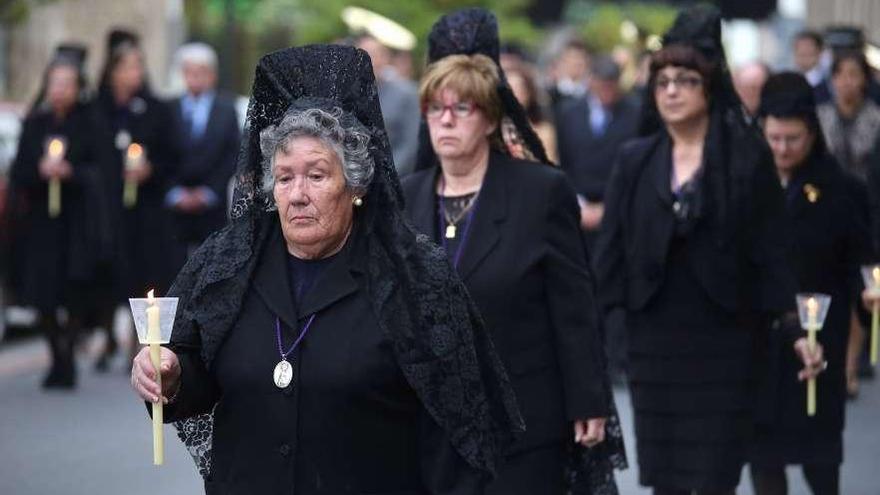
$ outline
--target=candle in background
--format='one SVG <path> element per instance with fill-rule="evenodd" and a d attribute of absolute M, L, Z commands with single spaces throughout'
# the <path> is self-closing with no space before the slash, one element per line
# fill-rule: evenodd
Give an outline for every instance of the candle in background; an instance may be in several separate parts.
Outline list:
<path fill-rule="evenodd" d="M 816 336 L 818 328 L 818 317 L 819 305 L 817 301 L 814 297 L 810 297 L 806 302 L 807 314 L 807 322 L 808 340 L 809 348 L 812 353 L 816 346 Z M 807 416 L 815 416 L 816 412 L 816 378 L 809 378 L 807 385 Z"/>
<path fill-rule="evenodd" d="M 156 303 L 154 296 L 154 291 L 150 290 L 148 294 L 147 321 L 148 326 L 147 331 L 147 341 L 149 345 L 151 361 L 156 372 L 156 380 L 161 391 L 162 387 L 160 368 L 161 364 L 161 354 L 160 309 Z M 164 461 L 163 422 L 163 409 L 162 398 L 160 397 L 158 402 L 152 404 L 153 439 L 154 453 L 154 465 L 162 465 Z"/>
<path fill-rule="evenodd" d="M 876 365 L 878 361 L 878 339 L 880 339 L 880 331 L 878 331 L 878 327 L 880 327 L 880 300 L 874 300 L 872 311 L 872 322 L 870 350 L 870 361 L 872 365 Z M 876 266 L 871 270 L 871 274 L 874 284 L 871 290 L 875 294 L 872 294 L 876 297 L 880 291 L 880 266 Z"/>
<path fill-rule="evenodd" d="M 56 178 L 49 179 L 48 192 L 48 213 L 50 218 L 55 218 L 59 216 L 61 211 L 61 186 L 60 179 Z M 47 146 L 47 155 L 49 159 L 57 162 L 63 159 L 66 149 L 64 139 L 57 137 L 51 138 Z"/>
<path fill-rule="evenodd" d="M 132 143 L 127 147 L 125 159 L 125 170 L 130 171 L 140 167 L 142 164 L 144 156 L 144 150 L 142 146 L 136 143 Z M 138 184 L 132 180 L 126 180 L 124 185 L 123 200 L 125 208 L 133 208 L 137 202 Z"/>

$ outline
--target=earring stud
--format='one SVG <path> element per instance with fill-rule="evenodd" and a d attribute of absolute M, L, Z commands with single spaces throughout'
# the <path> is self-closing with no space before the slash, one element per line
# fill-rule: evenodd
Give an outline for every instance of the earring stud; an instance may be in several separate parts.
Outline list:
<path fill-rule="evenodd" d="M 363 205 L 363 199 L 359 197 L 355 197 L 353 200 L 353 202 L 354 206 L 359 207 Z"/>

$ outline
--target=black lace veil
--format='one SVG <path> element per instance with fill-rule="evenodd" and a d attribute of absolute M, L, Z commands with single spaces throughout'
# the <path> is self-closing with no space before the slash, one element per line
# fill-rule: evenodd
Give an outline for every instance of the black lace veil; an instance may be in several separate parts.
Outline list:
<path fill-rule="evenodd" d="M 169 292 L 181 299 L 172 339 L 173 349 L 199 349 L 203 361 L 210 371 L 214 356 L 237 317 L 260 251 L 278 215 L 270 211 L 273 201 L 261 189 L 263 166 L 259 143 L 260 130 L 278 123 L 290 107 L 331 109 L 337 106 L 371 133 L 369 149 L 377 167 L 362 206 L 356 212 L 351 257 L 365 268 L 365 288 L 380 326 L 392 343 L 400 368 L 430 414 L 444 430 L 456 451 L 474 468 L 494 473 L 496 462 L 515 433 L 524 429 L 508 379 L 474 306 L 441 250 L 415 231 L 403 218 L 401 193 L 379 105 L 377 90 L 369 57 L 361 50 L 346 46 L 314 45 L 283 50 L 266 55 L 258 62 L 240 155 L 230 224 L 210 237 L 189 260 Z M 205 477 L 210 476 L 212 417 L 209 413 L 175 423 L 179 434 Z"/>
<path fill-rule="evenodd" d="M 502 110 L 501 133 L 506 145 L 501 151 L 509 154 L 509 146 L 519 144 L 525 156 L 517 157 L 547 164 L 551 164 L 542 143 L 529 122 L 526 111 L 515 97 L 513 92 L 499 63 L 500 46 L 497 19 L 490 11 L 480 8 L 466 8 L 443 16 L 434 24 L 428 38 L 428 64 L 432 63 L 447 56 L 457 54 L 470 55 L 479 54 L 486 55 L 494 61 L 498 69 L 499 79 L 497 90 L 501 103 Z M 421 170 L 438 164 L 430 139 L 427 124 L 423 117 L 420 128 L 416 167 Z"/>

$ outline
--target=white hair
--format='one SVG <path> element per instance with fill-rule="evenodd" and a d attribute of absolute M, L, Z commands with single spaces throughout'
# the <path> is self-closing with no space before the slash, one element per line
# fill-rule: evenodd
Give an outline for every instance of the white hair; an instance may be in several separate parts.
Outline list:
<path fill-rule="evenodd" d="M 176 54 L 176 60 L 178 67 L 182 67 L 185 63 L 189 63 L 207 66 L 216 70 L 218 65 L 218 58 L 214 49 L 208 44 L 200 42 L 193 42 L 182 45 L 178 50 Z"/>

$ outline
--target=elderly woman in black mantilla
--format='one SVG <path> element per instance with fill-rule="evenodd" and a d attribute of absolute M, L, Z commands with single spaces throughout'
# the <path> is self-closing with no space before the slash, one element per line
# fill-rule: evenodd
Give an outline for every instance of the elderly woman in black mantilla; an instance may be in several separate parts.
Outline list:
<path fill-rule="evenodd" d="M 177 421 L 181 437 L 196 458 L 210 494 L 296 493 L 301 494 L 478 494 L 495 467 L 499 452 L 522 426 L 509 383 L 472 303 L 441 251 L 413 231 L 403 219 L 399 188 L 377 98 L 373 73 L 366 53 L 349 46 L 313 46 L 283 50 L 263 57 L 257 67 L 231 225 L 213 236 L 192 256 L 170 291 L 182 299 L 170 345 L 162 350 L 162 390 L 158 389 L 147 353 L 138 354 L 132 369 L 132 386 L 147 401 L 166 401 L 166 421 Z"/>
<path fill-rule="evenodd" d="M 601 301 L 605 309 L 625 308 L 629 347 L 629 377 L 635 421 L 640 483 L 653 488 L 655 494 L 734 494 L 745 460 L 752 420 L 755 368 L 753 351 L 767 335 L 770 320 L 794 308 L 795 282 L 787 262 L 788 242 L 783 198 L 770 153 L 757 130 L 748 124 L 731 82 L 722 49 L 720 15 L 713 7 L 697 7 L 680 14 L 651 63 L 651 91 L 645 104 L 650 117 L 643 136 L 622 147 L 608 186 L 605 211 L 594 259 Z M 821 352 L 809 352 L 805 337 L 786 349 L 806 362 L 801 378 L 815 376 L 822 368 Z"/>
<path fill-rule="evenodd" d="M 420 83 L 420 98 L 425 126 L 417 167 L 423 169 L 403 179 L 408 214 L 417 228 L 443 247 L 482 315 L 509 374 L 526 423 L 526 433 L 507 451 L 497 479 L 486 489 L 488 494 L 560 494 L 572 488 L 578 493 L 615 493 L 612 464 L 625 465 L 622 442 L 609 388 L 587 254 L 579 225 L 579 212 L 575 194 L 564 173 L 549 165 L 542 146 L 498 65 L 499 47 L 496 17 L 484 9 L 464 9 L 440 18 L 429 35 L 429 64 Z M 610 438 L 607 445 L 600 446 L 608 428 Z"/>
<path fill-rule="evenodd" d="M 851 313 L 861 290 L 860 266 L 870 260 L 869 238 L 866 234 L 867 214 L 852 197 L 867 194 L 863 184 L 843 171 L 827 149 L 817 117 L 812 88 L 803 76 L 794 72 L 771 76 L 763 88 L 760 113 L 764 134 L 772 151 L 777 173 L 784 189 L 789 232 L 794 241 L 791 259 L 800 292 L 823 292 L 832 296 L 831 306 L 818 338 L 825 350 L 827 368 L 817 379 L 818 394 L 817 415 L 811 418 L 805 415 L 806 388 L 796 378 L 801 365 L 789 350 L 787 334 L 803 334 L 797 322 L 771 334 L 767 348 L 770 365 L 758 403 L 761 411 L 756 418 L 756 430 L 750 456 L 752 478 L 756 495 L 785 495 L 787 491 L 786 465 L 800 465 L 813 494 L 832 495 L 839 493 L 839 467 L 842 460 L 842 434 L 846 396 L 846 355 Z"/>

